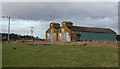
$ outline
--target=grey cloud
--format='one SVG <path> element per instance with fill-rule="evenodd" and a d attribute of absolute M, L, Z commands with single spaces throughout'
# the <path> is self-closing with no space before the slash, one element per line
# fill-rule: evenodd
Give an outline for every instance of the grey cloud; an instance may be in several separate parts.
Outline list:
<path fill-rule="evenodd" d="M 118 14 L 117 15 L 118 6 L 117 2 L 6 2 L 8 3 L 4 2 L 2 7 L 3 9 L 2 8 L 3 15 L 11 16 L 13 20 L 14 19 L 18 19 L 29 21 L 36 21 L 38 22 L 34 24 L 35 27 L 35 25 L 40 28 L 35 29 L 35 35 L 40 35 L 40 37 L 46 36 L 45 35 L 45 31 L 48 29 L 50 21 L 51 22 L 57 22 L 61 23 L 63 21 L 71 21 L 75 24 L 74 25 L 84 26 L 101 27 L 110 28 L 117 32 L 118 26 L 117 18 Z M 40 31 L 37 32 L 38 29 Z M 40 30 L 39 29 L 42 29 Z M 40 33 L 41 32 L 43 33 Z"/>
<path fill-rule="evenodd" d="M 100 3 L 94 2 L 96 3 L 92 2 L 94 3 L 87 2 L 89 3 L 81 2 L 83 3 L 79 2 L 71 2 L 73 3 L 69 2 L 68 3 L 62 2 L 47 2 L 49 3 L 41 2 L 37 2 L 39 3 L 35 2 L 30 3 L 22 2 L 24 3 L 18 2 L 16 3 L 3 3 L 3 15 L 7 15 L 12 17 L 22 19 L 29 20 L 33 19 L 34 20 L 43 20 L 47 21 L 54 20 L 61 18 L 68 19 L 74 17 L 79 18 L 90 17 L 95 18 L 102 17 L 100 18 L 108 17 L 112 17 L 117 15 L 117 11 L 115 11 L 117 8 L 117 4 L 115 3 Z"/>

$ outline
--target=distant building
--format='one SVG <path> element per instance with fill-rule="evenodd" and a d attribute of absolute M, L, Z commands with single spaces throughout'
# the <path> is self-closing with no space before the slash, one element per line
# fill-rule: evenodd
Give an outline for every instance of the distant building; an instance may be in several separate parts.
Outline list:
<path fill-rule="evenodd" d="M 101 28 L 91 27 L 85 27 L 77 26 L 73 26 L 73 23 L 72 22 L 64 21 L 62 22 L 62 26 L 60 29 L 60 24 L 56 23 L 55 25 L 55 23 L 51 23 L 51 24 L 50 28 L 46 31 L 46 40 L 51 41 L 58 41 L 63 42 L 78 41 L 91 41 L 96 40 L 94 41 L 99 40 L 99 41 L 104 40 L 115 41 L 116 39 L 116 34 L 113 30 L 105 28 Z M 53 29 L 53 33 L 52 30 L 50 29 Z M 50 31 L 51 30 L 51 33 Z"/>

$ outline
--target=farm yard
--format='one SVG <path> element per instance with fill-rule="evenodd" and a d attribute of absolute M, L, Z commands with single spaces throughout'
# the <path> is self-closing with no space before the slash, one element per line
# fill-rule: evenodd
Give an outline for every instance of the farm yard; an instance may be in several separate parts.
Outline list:
<path fill-rule="evenodd" d="M 101 42 L 103 41 L 96 42 L 92 41 L 94 42 L 81 42 L 63 43 L 57 43 L 37 42 L 33 42 L 35 43 L 29 42 L 17 42 L 9 43 L 3 42 L 2 45 L 2 59 L 3 61 L 2 66 L 5 67 L 118 67 L 118 48 L 116 44 L 116 42 L 106 42 L 108 41 Z"/>

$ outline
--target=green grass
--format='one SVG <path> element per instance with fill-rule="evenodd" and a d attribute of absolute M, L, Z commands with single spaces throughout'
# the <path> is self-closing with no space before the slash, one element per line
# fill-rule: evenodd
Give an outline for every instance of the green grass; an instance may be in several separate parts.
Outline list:
<path fill-rule="evenodd" d="M 98 46 L 100 47 L 92 46 L 74 46 L 52 45 L 30 45 L 23 43 L 13 43 L 11 44 L 5 43 L 3 41 L 2 52 L 3 67 L 117 67 L 118 65 L 118 48 L 108 47 Z M 17 49 L 14 49 L 15 48 Z"/>

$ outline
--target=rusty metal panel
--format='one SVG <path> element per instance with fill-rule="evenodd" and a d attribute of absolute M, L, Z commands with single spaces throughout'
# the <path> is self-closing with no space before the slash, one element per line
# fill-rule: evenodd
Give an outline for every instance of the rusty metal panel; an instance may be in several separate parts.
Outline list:
<path fill-rule="evenodd" d="M 80 41 L 81 39 L 81 32 L 74 31 L 73 30 L 71 34 L 72 38 L 72 41 Z"/>

